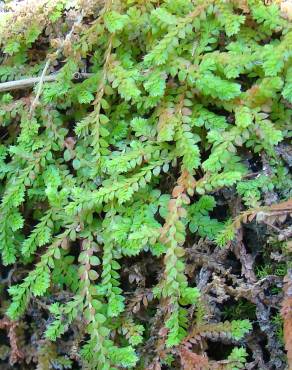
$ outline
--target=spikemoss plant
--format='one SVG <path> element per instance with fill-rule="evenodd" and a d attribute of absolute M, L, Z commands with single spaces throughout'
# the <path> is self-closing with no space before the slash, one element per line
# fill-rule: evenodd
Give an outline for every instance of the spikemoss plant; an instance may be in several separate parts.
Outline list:
<path fill-rule="evenodd" d="M 154 260 L 162 258 L 164 265 L 159 284 L 151 287 L 156 298 L 164 308 L 165 348 L 177 347 L 185 339 L 189 328 L 188 313 L 189 305 L 196 305 L 200 292 L 186 277 L 184 260 L 186 237 L 199 235 L 223 247 L 234 237 L 229 220 L 216 219 L 211 213 L 216 206 L 216 192 L 225 187 L 233 187 L 248 208 L 262 204 L 264 191 L 273 189 L 284 198 L 289 196 L 286 190 L 292 182 L 274 147 L 291 137 L 292 69 L 292 25 L 281 17 L 277 4 L 267 6 L 260 0 L 213 1 L 209 0 L 127 0 L 105 1 L 83 0 L 75 1 L 43 0 L 25 4 L 1 15 L 0 35 L 1 51 L 0 77 L 2 82 L 43 75 L 35 89 L 1 92 L 0 196 L 0 251 L 3 265 L 23 265 L 31 270 L 22 281 L 10 287 L 11 304 L 6 314 L 13 320 L 21 318 L 30 303 L 41 297 L 50 298 L 49 312 L 54 318 L 44 332 L 46 338 L 54 342 L 67 331 L 75 320 L 83 320 L 83 342 L 80 349 L 82 367 L 99 370 L 137 367 L 142 355 L 144 328 L 139 320 L 128 315 L 125 296 L 121 284 L 124 260 L 147 253 Z M 264 157 L 269 168 L 268 175 L 253 176 L 247 158 L 249 154 Z M 239 340 L 251 327 L 244 319 L 230 324 Z M 70 293 L 65 304 L 54 300 L 55 291 L 64 290 Z M 230 356 L 243 364 L 246 354 L 243 349 L 235 349 Z M 55 74 L 52 82 L 46 82 L 45 76 Z"/>

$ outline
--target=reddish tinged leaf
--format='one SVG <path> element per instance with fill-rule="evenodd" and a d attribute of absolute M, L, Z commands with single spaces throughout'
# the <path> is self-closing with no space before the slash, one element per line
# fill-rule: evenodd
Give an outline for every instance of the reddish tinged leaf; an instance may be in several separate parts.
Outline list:
<path fill-rule="evenodd" d="M 187 195 L 183 193 L 181 197 L 184 203 L 186 204 L 190 204 L 190 199 Z"/>
<path fill-rule="evenodd" d="M 74 147 L 76 143 L 76 140 L 72 137 L 67 137 L 64 142 L 66 148 L 72 150 Z"/>
<path fill-rule="evenodd" d="M 257 213 L 253 213 L 249 215 L 248 216 L 248 221 L 250 222 L 255 218 L 256 214 Z"/>
<path fill-rule="evenodd" d="M 4 329 L 7 330 L 7 333 L 9 340 L 11 348 L 9 361 L 12 366 L 24 358 L 24 354 L 19 347 L 18 338 L 16 331 L 18 323 L 14 321 L 9 320 L 6 316 L 0 320 L 0 329 Z"/>
<path fill-rule="evenodd" d="M 182 108 L 182 114 L 185 116 L 191 116 L 192 114 L 192 110 L 186 107 Z"/>
<path fill-rule="evenodd" d="M 174 212 L 176 210 L 177 206 L 176 201 L 175 199 L 171 199 L 168 204 L 168 209 L 170 212 Z"/>
<path fill-rule="evenodd" d="M 173 197 L 176 198 L 181 195 L 184 191 L 184 187 L 180 185 L 178 185 L 174 187 L 172 194 Z"/>
<path fill-rule="evenodd" d="M 167 335 L 168 331 L 169 330 L 165 327 L 162 327 L 159 331 L 159 336 L 165 337 Z"/>
<path fill-rule="evenodd" d="M 291 210 L 292 212 L 292 199 L 289 199 L 289 200 L 276 204 L 273 205 L 269 208 L 273 211 L 274 211 Z"/>
<path fill-rule="evenodd" d="M 178 213 L 179 217 L 186 217 L 187 216 L 187 212 L 185 208 L 180 207 L 179 209 L 178 207 Z"/>
<path fill-rule="evenodd" d="M 208 368 L 208 358 L 205 356 L 194 353 L 184 346 L 180 348 L 180 352 L 179 352 L 181 360 L 181 363 L 184 370 L 191 370 L 189 369 L 196 370 L 204 370 Z"/>

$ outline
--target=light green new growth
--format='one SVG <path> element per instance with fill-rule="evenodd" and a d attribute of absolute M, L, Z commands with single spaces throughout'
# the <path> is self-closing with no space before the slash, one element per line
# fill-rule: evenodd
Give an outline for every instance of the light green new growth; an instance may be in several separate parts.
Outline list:
<path fill-rule="evenodd" d="M 217 192 L 229 188 L 241 197 L 246 208 L 262 205 L 264 191 L 275 189 L 286 199 L 292 181 L 275 149 L 280 142 L 291 139 L 292 69 L 292 24 L 282 18 L 277 5 L 265 6 L 263 1 L 161 0 L 54 1 L 29 8 L 24 14 L 3 14 L 0 26 L 1 61 L 0 78 L 2 82 L 41 74 L 47 60 L 51 60 L 50 73 L 58 69 L 57 81 L 44 83 L 38 102 L 30 115 L 30 107 L 37 88 L 26 97 L 17 93 L 0 93 L 0 125 L 7 134 L 1 137 L 0 154 L 0 250 L 3 265 L 28 264 L 30 271 L 23 280 L 9 288 L 11 303 L 6 314 L 13 320 L 22 318 L 31 302 L 42 297 L 52 297 L 48 314 L 55 319 L 47 326 L 44 337 L 52 341 L 58 340 L 77 320 L 84 322 L 80 356 L 84 369 L 108 370 L 143 367 L 143 353 L 139 350 L 148 334 L 146 327 L 127 307 L 129 302 L 124 290 L 128 283 L 122 284 L 124 268 L 132 264 L 131 258 L 150 256 L 154 260 L 161 258 L 160 282 L 151 286 L 164 321 L 166 350 L 180 345 L 187 335 L 190 325 L 188 308 L 197 304 L 200 293 L 186 274 L 184 256 L 188 241 L 196 236 L 223 247 L 235 236 L 229 215 L 224 219 L 216 219 Z M 233 370 L 243 368 L 247 355 L 244 348 L 234 348 L 227 360 Z M 231 322 L 229 329 L 235 341 L 241 338 L 252 328 L 249 321 Z M 266 160 L 268 175 L 254 173 L 248 160 L 249 152 Z M 45 52 L 32 59 L 35 41 L 51 32 L 51 44 Z M 70 297 L 65 304 L 53 300 L 56 289 L 67 291 Z M 74 80 L 72 75 L 85 69 L 91 74 L 86 80 Z M 73 14 L 83 15 L 80 23 L 72 30 Z M 177 186 L 183 186 L 176 194 L 171 193 Z"/>

